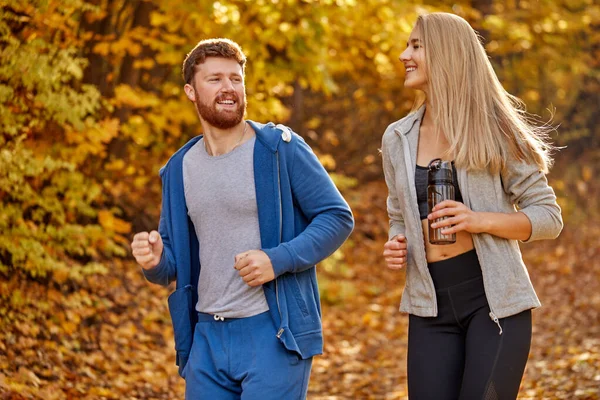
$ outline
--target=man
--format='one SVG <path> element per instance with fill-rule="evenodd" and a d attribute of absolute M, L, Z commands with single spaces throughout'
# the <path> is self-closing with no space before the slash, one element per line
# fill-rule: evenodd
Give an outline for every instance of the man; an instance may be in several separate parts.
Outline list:
<path fill-rule="evenodd" d="M 183 63 L 184 91 L 197 108 L 204 135 L 194 138 L 172 156 L 160 173 L 163 185 L 161 218 L 158 231 L 136 233 L 132 243 L 132 252 L 148 280 L 163 285 L 177 279 L 177 289 L 168 299 L 173 323 L 179 371 L 186 381 L 186 399 L 240 399 L 273 399 L 300 399 L 306 397 L 313 355 L 322 353 L 323 344 L 320 306 L 315 264 L 330 255 L 346 240 L 354 225 L 350 209 L 308 145 L 301 138 L 282 125 L 262 124 L 244 119 L 246 104 L 244 77 L 246 57 L 236 43 L 226 39 L 202 40 L 188 55 Z"/>

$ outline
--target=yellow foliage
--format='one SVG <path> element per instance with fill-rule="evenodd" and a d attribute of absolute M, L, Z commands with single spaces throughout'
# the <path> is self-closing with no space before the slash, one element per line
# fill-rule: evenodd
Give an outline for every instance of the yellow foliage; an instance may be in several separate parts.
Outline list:
<path fill-rule="evenodd" d="M 53 279 L 56 283 L 61 284 L 66 283 L 69 277 L 69 273 L 68 269 L 64 268 L 59 268 L 53 271 Z"/>
<path fill-rule="evenodd" d="M 134 61 L 134 68 L 139 69 L 148 69 L 148 70 L 152 69 L 155 65 L 156 64 L 154 60 L 150 58 L 145 58 L 147 59 L 142 59 Z"/>
<path fill-rule="evenodd" d="M 328 170 L 335 170 L 336 166 L 336 164 L 335 160 L 331 154 L 326 154 L 322 155 L 319 155 L 319 160 L 324 167 Z"/>
<path fill-rule="evenodd" d="M 112 212 L 105 210 L 99 210 L 98 213 L 98 220 L 100 225 L 106 230 L 118 233 L 123 233 L 125 234 L 131 232 L 131 223 L 125 221 L 114 216 Z"/>
<path fill-rule="evenodd" d="M 136 108 L 156 107 L 160 104 L 160 100 L 155 96 L 138 88 L 134 88 L 129 85 L 122 84 L 115 87 L 115 96 L 112 101 L 114 105 L 119 107 L 126 106 Z"/>
<path fill-rule="evenodd" d="M 123 170 L 126 166 L 125 161 L 121 159 L 117 159 L 110 162 L 105 165 L 105 168 L 110 171 L 114 171 Z"/>
<path fill-rule="evenodd" d="M 101 42 L 94 45 L 92 50 L 93 52 L 103 56 L 108 56 L 110 52 L 110 43 L 105 42 Z"/>

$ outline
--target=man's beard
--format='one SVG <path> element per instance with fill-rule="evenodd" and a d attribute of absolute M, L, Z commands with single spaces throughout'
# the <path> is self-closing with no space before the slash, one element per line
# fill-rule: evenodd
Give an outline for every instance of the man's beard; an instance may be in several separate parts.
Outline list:
<path fill-rule="evenodd" d="M 246 109 L 245 94 L 241 101 L 235 93 L 234 95 L 236 104 L 238 105 L 237 110 L 231 112 L 225 111 L 219 111 L 216 109 L 217 103 L 221 98 L 226 97 L 230 98 L 232 96 L 220 96 L 211 104 L 204 103 L 200 98 L 197 91 L 195 93 L 196 107 L 201 118 L 211 125 L 219 129 L 229 129 L 238 125 L 243 119 Z"/>

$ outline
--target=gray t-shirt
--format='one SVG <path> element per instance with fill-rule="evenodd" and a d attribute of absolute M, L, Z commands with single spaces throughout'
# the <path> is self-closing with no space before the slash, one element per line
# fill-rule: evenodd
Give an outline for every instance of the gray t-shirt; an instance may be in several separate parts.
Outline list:
<path fill-rule="evenodd" d="M 236 254 L 261 247 L 254 180 L 253 161 L 253 151 L 256 138 L 254 137 L 225 155 L 211 156 L 206 152 L 203 139 L 199 140 L 185 155 L 183 161 L 183 174 L 185 197 L 189 215 L 194 225 L 199 242 L 201 267 L 198 288 L 199 299 L 195 309 L 200 312 L 216 314 L 228 318 L 249 317 L 268 310 L 262 286 L 252 287 L 247 285 L 234 267 Z"/>

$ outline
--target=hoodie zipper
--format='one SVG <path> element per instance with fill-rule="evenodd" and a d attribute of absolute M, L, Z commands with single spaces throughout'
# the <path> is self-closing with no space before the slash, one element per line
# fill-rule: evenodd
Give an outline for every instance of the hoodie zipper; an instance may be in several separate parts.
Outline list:
<path fill-rule="evenodd" d="M 282 242 L 282 215 L 281 182 L 280 175 L 279 154 L 277 150 L 275 154 L 276 155 L 277 169 L 278 186 L 279 200 L 279 244 L 283 243 Z M 280 307 L 278 291 L 278 280 L 276 277 L 275 282 L 275 290 L 277 306 L 281 323 L 283 320 Z M 279 340 L 284 332 L 284 329 L 280 327 L 280 328 L 276 335 Z"/>

